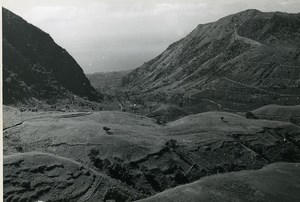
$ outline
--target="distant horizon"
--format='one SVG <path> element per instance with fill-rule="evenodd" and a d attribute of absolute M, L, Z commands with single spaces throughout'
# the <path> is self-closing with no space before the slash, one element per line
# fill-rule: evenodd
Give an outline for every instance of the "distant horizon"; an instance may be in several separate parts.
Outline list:
<path fill-rule="evenodd" d="M 56 0 L 49 1 L 29 0 L 24 0 L 21 2 L 17 0 L 4 0 L 1 5 L 20 16 L 30 23 L 48 33 L 58 45 L 66 49 L 82 68 L 85 74 L 101 72 L 111 72 L 135 69 L 150 60 L 157 56 L 162 52 L 171 44 L 183 38 L 200 24 L 213 22 L 225 16 L 249 9 L 255 9 L 265 12 L 276 12 L 299 13 L 300 9 L 300 3 L 296 0 L 287 0 L 283 1 L 275 0 L 248 1 L 234 0 L 227 0 L 220 2 L 216 0 L 188 0 L 184 1 L 180 0 L 163 0 L 165 1 L 153 0 L 148 1 L 142 0 L 91 0 L 87 2 L 80 0 L 66 0 L 62 1 Z"/>

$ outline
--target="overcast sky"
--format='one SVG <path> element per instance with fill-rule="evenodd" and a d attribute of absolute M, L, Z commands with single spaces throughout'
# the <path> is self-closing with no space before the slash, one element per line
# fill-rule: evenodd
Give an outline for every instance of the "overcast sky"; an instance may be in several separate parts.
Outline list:
<path fill-rule="evenodd" d="M 68 51 L 77 61 L 86 73 L 132 69 L 137 67 L 156 56 L 166 49 L 168 45 L 182 38 L 190 32 L 199 24 L 207 23 L 213 21 L 230 14 L 251 8 L 255 8 L 264 11 L 271 11 L 300 12 L 300 0 L 3 0 L 3 6 L 14 12 L 51 35 L 57 43 Z"/>

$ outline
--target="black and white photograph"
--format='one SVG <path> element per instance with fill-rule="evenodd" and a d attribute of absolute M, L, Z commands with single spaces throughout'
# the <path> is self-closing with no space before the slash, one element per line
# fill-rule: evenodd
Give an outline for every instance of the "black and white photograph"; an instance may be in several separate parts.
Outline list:
<path fill-rule="evenodd" d="M 2 149 L 1 154 L 2 191 L 0 201 L 9 202 L 241 202 L 300 202 L 300 0 L 2 0 L 2 43 L 1 85 Z"/>

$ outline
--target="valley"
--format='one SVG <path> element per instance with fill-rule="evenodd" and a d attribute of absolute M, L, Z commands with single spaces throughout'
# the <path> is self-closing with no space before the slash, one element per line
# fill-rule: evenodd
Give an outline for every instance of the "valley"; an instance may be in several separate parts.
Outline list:
<path fill-rule="evenodd" d="M 54 42 L 51 36 L 8 10 L 3 8 L 3 122 L 3 167 L 4 201 L 37 201 L 41 202 L 60 201 L 81 202 L 178 201 L 299 201 L 300 145 L 300 51 L 300 15 L 277 12 L 266 13 L 253 9 L 247 10 L 222 18 L 218 21 L 199 25 L 187 36 L 172 44 L 157 57 L 132 70 L 86 74 L 70 54 Z"/>

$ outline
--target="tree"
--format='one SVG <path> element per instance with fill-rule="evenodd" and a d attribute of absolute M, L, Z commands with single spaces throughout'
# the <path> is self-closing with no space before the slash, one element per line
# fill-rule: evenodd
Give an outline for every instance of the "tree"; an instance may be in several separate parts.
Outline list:
<path fill-rule="evenodd" d="M 104 125 L 103 130 L 104 130 L 109 134 L 113 134 L 110 132 L 111 128 L 109 128 L 105 126 Z"/>

